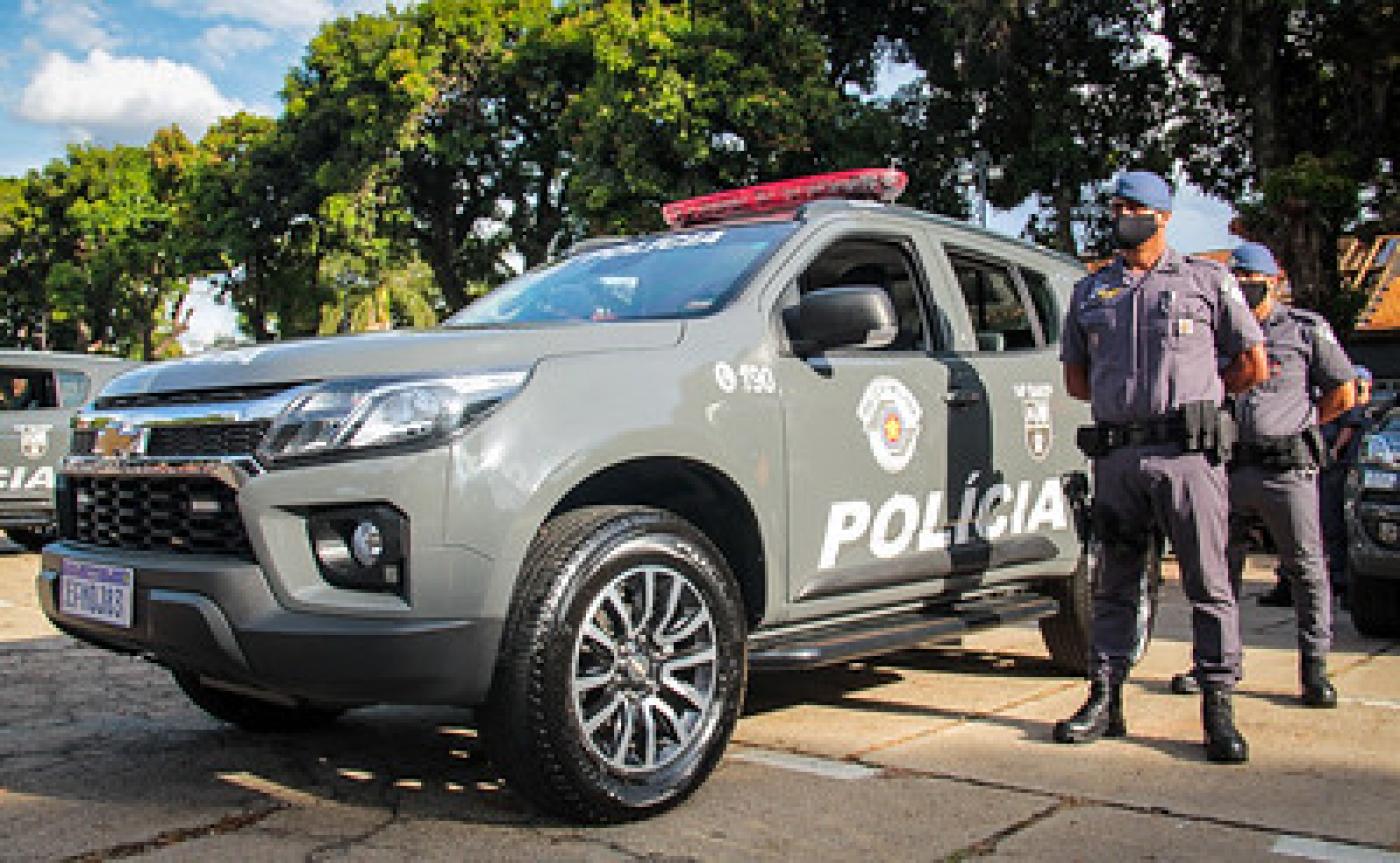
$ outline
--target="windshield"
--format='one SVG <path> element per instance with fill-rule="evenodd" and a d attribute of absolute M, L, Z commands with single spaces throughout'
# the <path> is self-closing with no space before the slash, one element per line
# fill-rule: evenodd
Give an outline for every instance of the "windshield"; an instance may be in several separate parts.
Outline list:
<path fill-rule="evenodd" d="M 447 327 L 566 321 L 607 321 L 697 317 L 719 309 L 742 287 L 750 271 L 796 229 L 794 222 L 773 222 L 658 235 L 595 248 L 516 278 L 458 312 L 446 322 Z"/>

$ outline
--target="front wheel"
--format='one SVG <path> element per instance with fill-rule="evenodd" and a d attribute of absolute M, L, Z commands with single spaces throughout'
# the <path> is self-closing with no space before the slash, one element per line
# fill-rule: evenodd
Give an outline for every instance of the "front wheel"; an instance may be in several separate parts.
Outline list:
<path fill-rule="evenodd" d="M 1047 594 L 1058 601 L 1060 606 L 1058 613 L 1040 621 L 1041 634 L 1053 664 L 1066 671 L 1088 675 L 1092 652 L 1093 598 L 1095 588 L 1102 578 L 1103 557 L 1101 540 L 1092 537 L 1083 547 L 1080 560 L 1073 577 L 1053 583 Z M 1159 606 L 1162 578 L 1163 543 L 1155 539 L 1150 543 L 1145 557 L 1134 645 L 1130 657 L 1130 665 L 1136 665 L 1145 654 L 1152 638 Z"/>
<path fill-rule="evenodd" d="M 1366 636 L 1376 638 L 1387 638 L 1400 637 L 1400 580 L 1365 576 L 1352 569 L 1348 594 L 1351 618 L 1358 632 Z"/>
<path fill-rule="evenodd" d="M 10 540 L 31 552 L 39 552 L 53 537 L 52 531 L 42 528 L 8 528 L 4 530 Z"/>
<path fill-rule="evenodd" d="M 745 682 L 745 631 L 740 594 L 721 555 L 699 531 L 673 514 L 643 507 L 590 507 L 560 516 L 542 528 L 526 557 L 516 598 L 507 623 L 491 697 L 481 727 L 488 751 L 509 785 L 546 810 L 583 822 L 610 823 L 650 816 L 681 801 L 703 782 L 720 758 L 739 714 Z"/>

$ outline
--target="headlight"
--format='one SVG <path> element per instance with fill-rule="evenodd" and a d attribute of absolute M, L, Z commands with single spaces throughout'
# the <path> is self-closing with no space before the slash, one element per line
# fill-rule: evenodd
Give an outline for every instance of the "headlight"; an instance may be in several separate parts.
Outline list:
<path fill-rule="evenodd" d="M 405 378 L 356 379 L 324 383 L 294 399 L 275 420 L 257 452 L 266 463 L 341 454 L 352 451 L 442 440 L 481 417 L 499 403 L 519 390 L 528 375 L 524 370 L 456 376 Z"/>
<path fill-rule="evenodd" d="M 1359 461 L 1364 464 L 1370 464 L 1388 467 L 1400 468 L 1400 433 L 1392 432 L 1377 432 L 1363 436 L 1360 449 Z"/>
<path fill-rule="evenodd" d="M 1364 489 L 1371 490 L 1391 491 L 1400 487 L 1400 474 L 1393 471 L 1363 468 L 1361 472 L 1361 484 Z"/>

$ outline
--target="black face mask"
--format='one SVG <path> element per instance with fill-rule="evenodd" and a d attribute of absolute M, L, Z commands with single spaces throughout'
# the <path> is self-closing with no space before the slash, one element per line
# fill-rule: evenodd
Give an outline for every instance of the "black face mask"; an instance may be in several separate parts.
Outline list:
<path fill-rule="evenodd" d="M 1156 215 L 1151 213 L 1139 214 L 1124 213 L 1115 216 L 1112 225 L 1112 238 L 1116 248 L 1127 250 L 1136 249 L 1157 233 Z"/>
<path fill-rule="evenodd" d="M 1240 281 L 1240 288 L 1247 302 L 1251 309 L 1257 309 L 1264 301 L 1268 294 L 1269 286 L 1267 282 L 1262 280 Z"/>

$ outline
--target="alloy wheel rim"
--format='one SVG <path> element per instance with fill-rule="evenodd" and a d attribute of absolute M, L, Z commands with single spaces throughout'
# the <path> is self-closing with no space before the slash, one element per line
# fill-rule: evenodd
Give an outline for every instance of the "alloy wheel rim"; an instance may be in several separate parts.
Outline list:
<path fill-rule="evenodd" d="M 570 684 L 574 718 L 588 753 L 614 771 L 629 774 L 650 773 L 670 765 L 689 748 L 714 708 L 719 663 L 713 618 L 705 597 L 688 578 L 674 567 L 653 564 L 630 568 L 616 576 L 592 599 L 573 644 Z"/>

